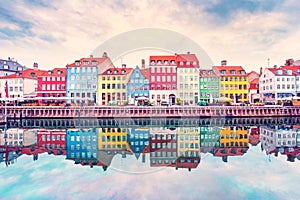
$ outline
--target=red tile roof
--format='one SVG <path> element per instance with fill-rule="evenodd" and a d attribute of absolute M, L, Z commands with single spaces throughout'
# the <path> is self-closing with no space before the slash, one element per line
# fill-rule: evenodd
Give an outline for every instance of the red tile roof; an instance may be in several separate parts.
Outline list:
<path fill-rule="evenodd" d="M 48 73 L 47 72 L 46 70 L 32 69 L 28 69 L 20 72 L 17 72 L 17 73 L 6 76 L 4 76 L 0 77 L 0 79 L 5 79 L 22 78 L 26 78 L 37 79 L 38 76 L 42 76 L 44 73 Z"/>
<path fill-rule="evenodd" d="M 53 70 L 49 70 L 44 72 L 41 76 L 66 76 L 66 68 L 54 68 Z M 59 73 L 60 71 L 60 75 Z M 52 73 L 49 73 L 50 72 Z"/>
<path fill-rule="evenodd" d="M 216 73 L 211 69 L 201 69 L 199 73 L 199 77 L 217 77 Z M 203 71 L 205 71 L 205 74 L 203 74 Z M 211 74 L 208 73 L 211 71 Z"/>
<path fill-rule="evenodd" d="M 157 61 L 161 60 L 159 61 L 161 61 L 161 65 L 164 65 L 164 61 L 165 61 L 169 62 L 165 65 L 172 65 L 176 66 L 176 61 L 175 63 L 176 57 L 175 55 L 158 55 L 156 56 L 150 56 L 149 59 L 149 65 L 151 65 L 151 62 L 154 61 L 155 63 L 155 65 L 157 65 Z M 171 61 L 174 61 L 174 63 L 171 63 Z"/>
<path fill-rule="evenodd" d="M 108 69 L 101 74 L 102 75 L 126 75 L 133 71 L 133 69 L 131 68 L 110 68 Z M 125 71 L 124 72 L 124 73 L 121 72 Z"/>
<path fill-rule="evenodd" d="M 92 62 L 96 62 L 96 65 L 98 65 L 102 63 L 108 59 L 107 57 L 99 57 L 97 58 L 91 57 L 87 58 L 82 58 L 79 60 L 77 60 L 73 63 L 67 65 L 67 67 L 81 67 L 85 66 L 88 67 L 93 66 L 92 63 Z M 75 63 L 78 63 L 78 65 L 75 65 Z"/>
<path fill-rule="evenodd" d="M 193 54 L 187 53 L 189 54 L 177 54 L 176 57 L 177 66 L 180 67 L 182 67 L 179 64 L 179 62 L 183 61 L 184 62 L 190 62 L 191 64 L 191 65 L 187 67 L 199 67 L 199 61 L 196 56 L 197 55 Z M 196 62 L 196 65 L 193 65 L 194 62 Z M 183 66 L 186 67 L 188 66 Z"/>
<path fill-rule="evenodd" d="M 270 71 L 276 76 L 291 76 L 300 75 L 300 66 L 280 66 L 282 67 L 274 68 L 276 67 L 270 68 L 265 68 Z M 291 73 L 287 73 L 290 69 L 291 71 Z M 277 72 L 281 71 L 281 73 L 279 73 Z"/>
<path fill-rule="evenodd" d="M 148 69 L 142 69 L 140 70 L 145 79 L 150 79 L 150 68 L 146 68 Z"/>
<path fill-rule="evenodd" d="M 242 66 L 213 66 L 214 71 L 220 76 L 245 76 L 247 75 L 245 71 Z M 236 74 L 231 74 L 231 70 L 232 72 L 234 69 L 235 73 Z M 221 71 L 222 71 L 225 70 L 225 74 L 222 74 Z M 241 72 L 242 71 L 246 74 L 241 74 Z"/>

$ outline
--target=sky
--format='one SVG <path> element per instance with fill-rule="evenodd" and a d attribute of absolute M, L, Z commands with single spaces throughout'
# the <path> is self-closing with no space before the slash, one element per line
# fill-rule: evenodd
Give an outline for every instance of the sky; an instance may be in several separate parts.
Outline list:
<path fill-rule="evenodd" d="M 282 0 L 194 0 L 150 0 L 146 1 L 120 0 L 103 1 L 81 0 L 0 0 L 0 59 L 13 58 L 23 65 L 31 68 L 34 62 L 38 62 L 41 69 L 51 69 L 55 67 L 63 67 L 83 57 L 87 57 L 101 44 L 113 37 L 130 31 L 145 28 L 165 29 L 179 33 L 192 40 L 200 46 L 212 60 L 214 65 L 220 65 L 220 60 L 227 60 L 228 65 L 242 65 L 248 73 L 252 70 L 258 71 L 260 67 L 264 67 L 284 64 L 286 59 L 292 58 L 296 60 L 300 60 L 300 37 L 300 14 L 299 10 L 300 6 L 297 0 L 286 1 Z M 122 62 L 139 65 L 140 59 L 127 58 Z M 149 54 L 144 56 L 148 58 Z"/>

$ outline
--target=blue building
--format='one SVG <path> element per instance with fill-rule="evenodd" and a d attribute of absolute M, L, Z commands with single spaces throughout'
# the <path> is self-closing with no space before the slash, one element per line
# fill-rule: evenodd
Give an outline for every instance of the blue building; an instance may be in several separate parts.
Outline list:
<path fill-rule="evenodd" d="M 131 75 L 128 83 L 127 92 L 128 99 L 130 104 L 134 104 L 137 105 L 138 102 L 143 102 L 143 100 L 148 100 L 149 98 L 149 69 L 140 69 L 137 65 L 136 67 Z"/>
<path fill-rule="evenodd" d="M 75 160 L 75 164 L 90 165 L 90 166 L 97 165 L 98 161 L 97 159 L 98 155 L 98 130 L 94 128 L 90 128 L 92 129 L 68 129 L 66 132 L 67 137 L 66 135 L 67 159 Z"/>
<path fill-rule="evenodd" d="M 93 104 L 98 103 L 97 97 L 98 87 L 98 75 L 107 69 L 114 66 L 105 52 L 102 57 L 96 58 L 92 56 L 88 58 L 82 58 L 79 60 L 77 60 L 73 63 L 66 66 L 67 70 L 66 81 L 67 81 L 66 86 L 66 95 L 69 100 L 66 102 L 70 103 L 81 104 L 79 103 Z"/>
<path fill-rule="evenodd" d="M 127 133 L 128 142 L 131 149 L 137 159 L 138 159 L 141 153 L 144 153 L 144 151 L 147 146 L 149 147 L 150 141 L 150 132 L 149 128 L 128 128 Z M 143 157 L 143 162 L 145 162 L 144 158 Z"/>

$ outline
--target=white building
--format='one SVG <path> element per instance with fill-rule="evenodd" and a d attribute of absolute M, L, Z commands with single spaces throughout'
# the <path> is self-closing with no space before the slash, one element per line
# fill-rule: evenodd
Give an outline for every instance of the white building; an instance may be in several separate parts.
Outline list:
<path fill-rule="evenodd" d="M 300 70 L 300 66 L 282 66 L 280 67 L 266 68 L 263 72 L 259 79 L 259 83 L 260 99 L 262 101 L 278 101 L 287 99 L 291 99 L 292 97 L 297 95 L 297 87 L 300 93 L 300 87 L 299 89 L 300 84 L 299 80 Z"/>
<path fill-rule="evenodd" d="M 37 76 L 41 75 L 41 74 L 47 72 L 43 70 L 33 69 L 27 69 L 27 70 L 6 76 L 4 76 L 0 77 L 0 88 L 4 88 L 0 90 L 0 98 L 4 98 L 6 97 L 5 90 L 5 85 L 7 82 L 8 90 L 8 97 L 11 98 L 20 98 L 27 97 L 36 96 L 37 92 L 37 86 L 38 88 L 37 81 Z"/>

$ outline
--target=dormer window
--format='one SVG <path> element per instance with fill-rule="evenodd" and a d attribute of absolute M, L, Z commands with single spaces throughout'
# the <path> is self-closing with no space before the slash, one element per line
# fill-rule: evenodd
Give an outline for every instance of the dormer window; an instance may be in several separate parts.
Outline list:
<path fill-rule="evenodd" d="M 276 70 L 276 74 L 281 75 L 282 75 L 282 70 Z"/>
<path fill-rule="evenodd" d="M 51 70 L 48 70 L 48 73 L 49 75 L 53 73 L 52 72 Z"/>
<path fill-rule="evenodd" d="M 4 64 L 3 67 L 3 69 L 9 69 L 9 66 L 6 64 Z"/>
<path fill-rule="evenodd" d="M 202 74 L 205 75 L 206 73 L 205 69 L 204 71 L 203 69 Z"/>
<path fill-rule="evenodd" d="M 161 59 L 160 61 L 159 59 L 157 62 L 158 65 L 161 65 L 162 63 Z"/>
<path fill-rule="evenodd" d="M 168 60 L 164 60 L 164 64 L 167 65 L 168 64 Z"/>
<path fill-rule="evenodd" d="M 240 74 L 245 74 L 245 72 L 246 71 L 242 70 L 241 69 Z"/>
<path fill-rule="evenodd" d="M 89 62 L 85 60 L 83 63 L 85 64 L 83 65 L 88 65 Z"/>
<path fill-rule="evenodd" d="M 18 67 L 17 70 L 18 71 L 22 71 L 22 67 Z"/>
<path fill-rule="evenodd" d="M 291 75 L 292 74 L 292 70 L 287 70 L 286 73 L 287 75 Z"/>
<path fill-rule="evenodd" d="M 114 70 L 114 74 L 118 74 L 118 70 Z"/>
<path fill-rule="evenodd" d="M 111 74 L 111 71 L 109 70 L 108 69 L 107 74 Z"/>
<path fill-rule="evenodd" d="M 236 74 L 236 71 L 234 70 L 230 70 L 230 74 Z"/>
<path fill-rule="evenodd" d="M 211 70 L 208 72 L 210 76 L 211 74 L 212 76 L 212 70 Z"/>
<path fill-rule="evenodd" d="M 30 75 L 31 77 L 35 77 L 35 73 L 33 72 L 31 72 Z"/>
<path fill-rule="evenodd" d="M 122 70 L 122 74 L 125 74 L 125 70 Z"/>
<path fill-rule="evenodd" d="M 183 61 L 180 61 L 180 66 L 184 65 L 183 64 Z"/>
<path fill-rule="evenodd" d="M 175 64 L 175 60 L 171 60 L 171 64 L 174 65 Z"/>
<path fill-rule="evenodd" d="M 75 61 L 75 66 L 79 66 L 80 65 L 80 61 Z"/>
<path fill-rule="evenodd" d="M 195 62 L 194 60 L 193 65 L 196 66 L 197 64 L 196 60 Z"/>
<path fill-rule="evenodd" d="M 155 63 L 155 61 L 153 60 L 151 60 L 151 65 L 154 65 Z"/>
<path fill-rule="evenodd" d="M 4 65 L 6 65 L 8 63 L 5 61 L 3 61 Z"/>
<path fill-rule="evenodd" d="M 190 65 L 190 62 L 188 61 L 187 60 L 186 65 Z"/>
<path fill-rule="evenodd" d="M 221 70 L 221 74 L 226 74 L 226 70 Z"/>
<path fill-rule="evenodd" d="M 63 73 L 62 72 L 61 70 L 58 70 L 58 73 L 59 75 Z"/>
<path fill-rule="evenodd" d="M 97 65 L 97 61 L 95 60 L 93 60 L 92 63 L 92 65 Z"/>

